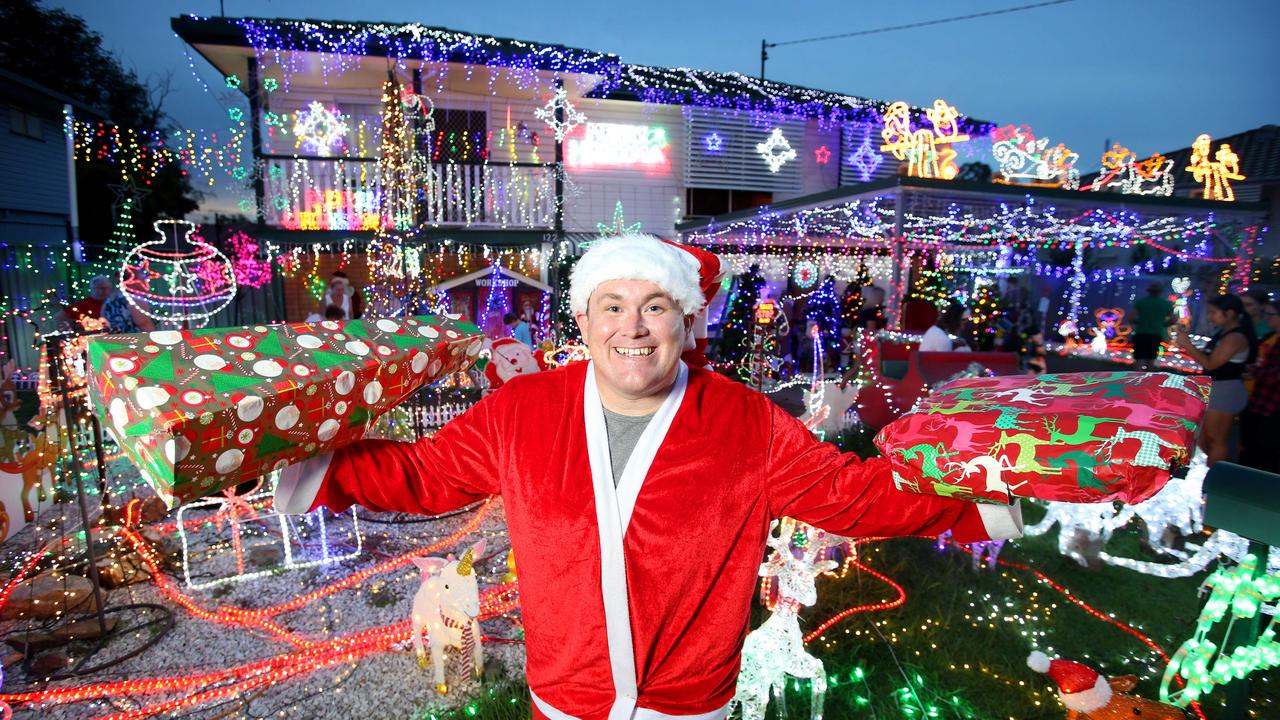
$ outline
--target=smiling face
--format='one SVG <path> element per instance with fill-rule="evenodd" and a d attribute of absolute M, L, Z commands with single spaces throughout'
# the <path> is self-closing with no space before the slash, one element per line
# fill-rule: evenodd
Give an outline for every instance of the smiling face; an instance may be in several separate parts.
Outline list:
<path fill-rule="evenodd" d="M 589 300 L 586 313 L 577 314 L 575 318 L 590 351 L 603 404 L 611 411 L 631 415 L 642 415 L 655 412 L 664 400 L 676 377 L 680 357 L 694 317 L 683 315 L 679 306 L 657 283 L 644 280 L 610 280 L 597 285 Z"/>

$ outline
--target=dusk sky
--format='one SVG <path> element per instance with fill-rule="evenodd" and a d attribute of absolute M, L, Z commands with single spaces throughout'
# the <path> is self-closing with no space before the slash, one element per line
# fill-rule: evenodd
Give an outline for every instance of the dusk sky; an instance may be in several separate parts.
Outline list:
<path fill-rule="evenodd" d="M 1280 45 L 1275 39 L 1280 3 L 1270 0 L 1075 0 L 1064 4 L 930 27 L 771 49 L 768 78 L 883 100 L 903 99 L 920 106 L 942 96 L 967 115 L 1002 124 L 1022 124 L 1081 153 L 1081 169 L 1095 169 L 1107 138 L 1126 145 L 1140 156 L 1185 147 L 1202 131 L 1217 137 L 1280 121 Z M 984 0 L 965 4 L 932 0 L 905 3 L 824 0 L 820 2 L 651 0 L 634 4 L 613 1 L 533 3 L 492 0 L 483 3 L 373 0 L 225 0 L 226 15 L 413 22 L 485 34 L 570 45 L 618 54 L 626 62 L 758 74 L 760 40 L 785 41 L 938 19 L 1029 4 L 1033 0 Z M 184 128 L 218 127 L 226 118 L 192 75 L 179 40 L 169 28 L 169 17 L 180 14 L 216 15 L 218 0 L 109 2 L 80 0 L 45 3 L 79 14 L 105 38 L 106 45 L 143 78 L 173 70 L 174 88 L 165 108 Z M 210 66 L 193 53 L 196 71 L 207 81 L 219 80 Z"/>

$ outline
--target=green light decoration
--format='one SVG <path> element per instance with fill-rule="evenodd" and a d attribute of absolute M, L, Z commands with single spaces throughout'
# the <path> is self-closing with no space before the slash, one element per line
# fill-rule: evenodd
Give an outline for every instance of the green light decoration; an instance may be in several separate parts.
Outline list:
<path fill-rule="evenodd" d="M 1217 569 L 1203 584 L 1212 590 L 1199 616 L 1195 634 L 1181 646 L 1172 658 L 1163 676 L 1160 691 L 1160 700 L 1183 708 L 1213 690 L 1218 685 L 1243 678 L 1256 671 L 1280 666 L 1280 645 L 1275 638 L 1276 626 L 1274 615 L 1254 644 L 1237 646 L 1228 653 L 1208 638 L 1210 633 L 1229 611 L 1231 616 L 1222 643 L 1231 635 L 1232 625 L 1238 621 L 1247 621 L 1258 616 L 1262 606 L 1280 597 L 1280 575 L 1266 574 L 1255 577 L 1258 569 L 1258 558 L 1250 553 L 1235 567 Z M 1179 675 L 1186 681 L 1186 688 L 1170 692 L 1173 681 Z"/>
<path fill-rule="evenodd" d="M 611 224 L 597 223 L 598 237 L 603 239 L 615 236 L 633 234 L 639 232 L 642 224 L 639 222 L 627 224 L 624 219 L 624 210 L 622 201 L 617 201 L 615 207 Z"/>

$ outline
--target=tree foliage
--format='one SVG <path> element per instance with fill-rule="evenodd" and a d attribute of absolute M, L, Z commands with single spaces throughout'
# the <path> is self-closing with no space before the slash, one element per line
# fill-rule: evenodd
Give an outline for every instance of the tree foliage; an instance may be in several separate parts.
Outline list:
<path fill-rule="evenodd" d="M 82 18 L 63 10 L 42 7 L 36 0 L 0 0 L 0 24 L 6 31 L 0 34 L 0 67 L 93 108 L 115 125 L 148 133 L 165 132 L 171 124 L 161 105 L 168 90 L 168 78 L 154 79 L 146 83 L 103 46 L 102 37 L 88 27 Z M 78 162 L 77 167 L 77 192 L 79 203 L 81 236 L 90 246 L 101 246 L 112 235 L 119 198 L 110 186 L 121 182 L 120 169 L 105 162 Z M 152 178 L 131 177 L 132 182 L 148 191 L 140 203 L 137 213 L 143 239 L 148 239 L 150 222 L 161 215 L 179 217 L 197 208 L 197 195 L 177 164 L 169 164 Z"/>

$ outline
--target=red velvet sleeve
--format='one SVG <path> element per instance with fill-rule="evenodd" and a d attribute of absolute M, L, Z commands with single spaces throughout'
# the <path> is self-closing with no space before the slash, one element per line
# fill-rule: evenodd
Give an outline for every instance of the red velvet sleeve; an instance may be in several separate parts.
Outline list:
<path fill-rule="evenodd" d="M 937 535 L 950 528 L 957 542 L 973 542 L 991 539 L 976 504 L 960 500 L 896 489 L 893 482 L 889 463 L 881 458 L 862 459 L 851 453 L 841 453 L 834 445 L 818 441 L 801 422 L 769 401 L 769 449 L 763 477 L 772 517 L 792 517 L 837 535 L 858 537 L 919 535 Z"/>
<path fill-rule="evenodd" d="M 448 423 L 433 436 L 414 442 L 367 440 L 342 448 L 335 452 L 313 506 L 324 505 L 337 513 L 357 503 L 373 511 L 394 511 L 427 514 L 445 513 L 499 493 L 499 457 L 502 447 L 497 419 L 502 416 L 502 392 L 488 397 Z"/>

